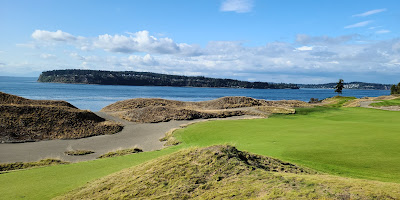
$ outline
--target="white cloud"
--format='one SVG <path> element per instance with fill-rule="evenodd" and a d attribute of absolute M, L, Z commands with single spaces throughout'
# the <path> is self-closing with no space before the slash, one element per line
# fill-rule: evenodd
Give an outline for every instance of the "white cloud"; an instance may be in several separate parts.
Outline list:
<path fill-rule="evenodd" d="M 296 48 L 297 50 L 302 51 L 308 51 L 313 50 L 313 47 L 311 46 L 304 46 Z"/>
<path fill-rule="evenodd" d="M 58 30 L 54 32 L 43 30 L 35 30 L 32 34 L 32 38 L 37 39 L 35 40 L 50 41 L 72 41 L 77 39 L 78 38 L 68 33 Z"/>
<path fill-rule="evenodd" d="M 383 29 L 381 30 L 379 30 L 374 33 L 381 34 L 389 33 L 392 31 Z"/>
<path fill-rule="evenodd" d="M 76 59 L 81 60 L 85 60 L 85 58 L 77 53 L 75 52 L 71 53 L 70 52 L 70 56 Z"/>
<path fill-rule="evenodd" d="M 42 53 L 40 56 L 41 58 L 46 59 L 56 58 L 56 56 L 52 54 L 50 54 Z"/>
<path fill-rule="evenodd" d="M 120 35 L 116 35 L 112 36 L 107 34 L 103 35 L 100 35 L 94 43 L 94 47 L 103 49 L 107 51 L 116 52 L 128 53 L 139 52 L 151 52 L 163 54 L 175 54 L 180 51 L 179 44 L 176 44 L 172 39 L 168 38 L 161 38 L 157 39 L 156 37 L 149 35 L 149 31 L 139 31 L 132 35 L 128 36 Z"/>
<path fill-rule="evenodd" d="M 371 30 L 383 27 L 381 26 L 373 26 L 375 27 L 370 27 L 367 29 Z"/>
<path fill-rule="evenodd" d="M 383 12 L 387 10 L 388 9 L 374 9 L 376 10 L 371 10 L 366 12 L 354 15 L 352 16 L 355 17 L 364 17 L 375 14 Z"/>
<path fill-rule="evenodd" d="M 230 11 L 238 13 L 246 13 L 251 11 L 253 7 L 254 3 L 253 0 L 224 0 L 221 5 L 220 11 L 226 11 L 224 12 Z"/>
<path fill-rule="evenodd" d="M 28 48 L 35 49 L 39 48 L 37 47 L 39 46 L 33 43 L 23 43 L 19 44 L 16 44 L 17 47 L 23 47 Z"/>
<path fill-rule="evenodd" d="M 142 65 L 153 66 L 158 65 L 158 63 L 150 54 L 146 54 L 146 55 L 142 57 L 143 56 L 132 55 L 128 57 L 128 60 L 133 64 L 138 65 Z"/>
<path fill-rule="evenodd" d="M 47 44 L 46 42 L 53 41 L 64 42 L 75 46 L 83 51 L 88 51 L 96 49 L 101 49 L 105 51 L 112 52 L 124 53 L 147 52 L 159 54 L 170 54 L 193 55 L 199 55 L 202 53 L 199 46 L 186 44 L 187 43 L 176 43 L 171 39 L 167 37 L 161 38 L 157 38 L 149 34 L 149 32 L 145 30 L 134 33 L 129 33 L 129 35 L 114 35 L 104 34 L 94 38 L 82 37 L 78 37 L 60 30 L 53 32 L 41 30 L 36 30 L 31 36 L 38 42 L 43 42 Z M 20 44 L 25 46 L 28 45 L 37 46 L 38 44 L 31 43 L 27 44 Z"/>
<path fill-rule="evenodd" d="M 352 28 L 363 27 L 371 23 L 372 22 L 374 21 L 369 20 L 367 21 L 365 21 L 350 25 L 343 27 L 347 29 L 349 28 Z"/>
<path fill-rule="evenodd" d="M 302 34 L 297 35 L 295 42 L 271 42 L 264 45 L 250 47 L 241 42 L 233 41 L 212 41 L 202 48 L 195 45 L 175 42 L 169 38 L 157 38 L 151 35 L 146 30 L 127 35 L 101 35 L 97 37 L 81 38 L 73 42 L 57 42 L 57 45 L 76 45 L 76 52 L 69 53 L 70 59 L 66 61 L 65 66 L 75 66 L 83 68 L 109 70 L 121 70 L 148 71 L 162 73 L 188 75 L 192 74 L 217 77 L 236 78 L 244 80 L 251 78 L 258 81 L 299 82 L 305 77 L 313 77 L 308 80 L 321 80 L 317 77 L 329 78 L 336 77 L 338 73 L 359 74 L 382 74 L 386 75 L 389 71 L 393 74 L 400 74 L 399 60 L 400 56 L 400 38 L 380 41 L 372 41 L 364 39 L 362 43 L 358 42 L 360 35 L 346 35 L 334 37 L 326 36 L 314 36 Z M 81 51 L 82 46 L 86 46 L 94 51 Z M 100 57 L 95 50 L 104 50 Z M 290 81 L 288 77 L 298 77 Z M 44 45 L 43 49 L 49 47 Z"/>
<path fill-rule="evenodd" d="M 400 53 L 400 41 L 399 41 L 395 43 L 394 43 L 392 47 L 392 49 L 393 51 L 398 52 Z"/>
<path fill-rule="evenodd" d="M 296 42 L 307 45 L 309 44 L 320 45 L 331 45 L 344 43 L 358 38 L 361 37 L 357 34 L 345 35 L 336 37 L 322 36 L 311 36 L 304 34 L 298 34 L 296 37 Z"/>

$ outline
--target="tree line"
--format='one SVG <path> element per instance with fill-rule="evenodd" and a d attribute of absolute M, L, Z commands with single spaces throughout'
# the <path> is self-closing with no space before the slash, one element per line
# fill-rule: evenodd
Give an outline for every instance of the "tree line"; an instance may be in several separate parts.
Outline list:
<path fill-rule="evenodd" d="M 252 82 L 236 80 L 232 79 L 210 78 L 202 76 L 186 76 L 162 74 L 157 73 L 145 72 L 123 71 L 112 71 L 68 69 L 66 70 L 57 70 L 42 72 L 38 80 L 40 82 L 49 82 L 72 83 L 97 84 L 104 85 L 123 85 L 146 86 L 163 86 L 186 87 L 211 87 L 234 88 L 243 88 L 266 89 L 299 89 L 296 84 L 277 83 L 259 82 Z"/>

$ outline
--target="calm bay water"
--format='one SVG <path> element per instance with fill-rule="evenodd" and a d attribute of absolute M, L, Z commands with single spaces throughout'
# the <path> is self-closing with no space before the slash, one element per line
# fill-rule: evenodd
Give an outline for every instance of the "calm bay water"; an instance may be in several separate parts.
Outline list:
<path fill-rule="evenodd" d="M 295 90 L 285 89 L 281 90 L 275 89 L 242 89 L 220 88 L 200 88 L 178 87 L 133 86 L 120 86 L 96 85 L 48 83 L 42 83 L 36 82 L 36 77 L 0 77 L 0 91 L 11 94 L 20 96 L 31 99 L 43 100 L 45 99 L 60 100 L 64 100 L 81 109 L 88 109 L 93 111 L 97 111 L 106 106 L 117 101 L 135 98 L 160 98 L 184 101 L 204 101 L 226 96 L 244 96 L 268 100 L 296 100 L 309 101 L 310 98 L 315 98 L 322 99 L 334 96 L 336 95 L 332 89 L 303 89 Z M 372 97 L 385 95 L 389 95 L 391 91 L 385 90 L 343 90 L 343 96 L 354 96 L 358 98 L 368 96 Z"/>

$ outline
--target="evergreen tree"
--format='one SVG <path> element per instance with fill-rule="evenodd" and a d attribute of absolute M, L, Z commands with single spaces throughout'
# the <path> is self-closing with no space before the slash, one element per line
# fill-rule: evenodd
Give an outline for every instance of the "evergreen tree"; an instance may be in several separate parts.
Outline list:
<path fill-rule="evenodd" d="M 396 94 L 397 93 L 397 89 L 396 85 L 392 85 L 391 90 L 391 95 Z"/>
<path fill-rule="evenodd" d="M 396 89 L 396 93 L 394 94 L 400 94 L 400 82 L 399 82 Z"/>
<path fill-rule="evenodd" d="M 344 80 L 343 79 L 339 79 L 339 81 L 335 87 L 335 92 L 339 94 L 342 94 L 342 91 L 344 87 Z"/>

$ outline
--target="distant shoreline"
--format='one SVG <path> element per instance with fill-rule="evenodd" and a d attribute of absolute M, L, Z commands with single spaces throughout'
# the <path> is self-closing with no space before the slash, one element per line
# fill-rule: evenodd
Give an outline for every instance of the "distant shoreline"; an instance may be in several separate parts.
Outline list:
<path fill-rule="evenodd" d="M 123 71 L 111 71 L 66 69 L 66 70 L 55 70 L 42 72 L 38 79 L 38 82 L 70 83 L 92 84 L 105 85 L 119 85 L 142 86 L 161 86 L 184 87 L 190 87 L 223 88 L 237 88 L 260 89 L 300 89 L 296 84 L 276 83 L 243 81 L 231 79 L 217 78 L 212 78 L 201 76 L 187 76 L 163 74 L 147 72 Z"/>

